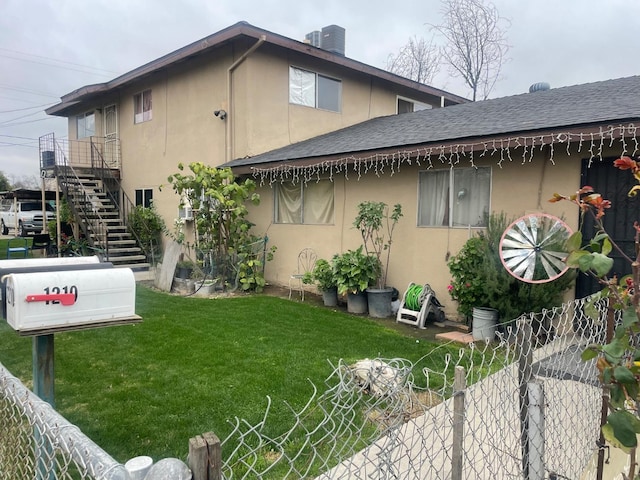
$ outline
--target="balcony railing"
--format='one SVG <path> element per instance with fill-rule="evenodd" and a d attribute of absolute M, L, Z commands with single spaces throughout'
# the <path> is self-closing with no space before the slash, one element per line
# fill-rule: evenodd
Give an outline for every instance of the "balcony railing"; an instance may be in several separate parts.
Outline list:
<path fill-rule="evenodd" d="M 110 169 L 119 171 L 121 167 L 121 159 L 120 142 L 118 138 L 94 136 L 78 140 L 72 140 L 55 138 L 53 133 L 40 137 L 40 162 L 41 170 L 49 170 L 56 166 L 69 166 L 75 168 L 85 168 L 89 169 L 104 168 L 105 163 Z"/>

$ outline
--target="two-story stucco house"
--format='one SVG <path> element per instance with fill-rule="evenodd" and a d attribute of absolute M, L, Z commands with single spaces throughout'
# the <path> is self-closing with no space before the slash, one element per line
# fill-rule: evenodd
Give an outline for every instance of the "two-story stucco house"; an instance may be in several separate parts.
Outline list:
<path fill-rule="evenodd" d="M 464 98 L 392 74 L 329 51 L 240 22 L 131 71 L 106 83 L 84 86 L 61 97 L 60 103 L 47 109 L 47 114 L 68 117 L 69 140 L 61 146 L 59 140 L 44 136 L 41 145 L 43 168 L 60 165 L 109 170 L 109 179 L 103 179 L 120 206 L 125 209 L 128 199 L 134 204 L 148 205 L 152 201 L 169 226 L 178 214 L 178 200 L 170 188 L 159 189 L 177 169 L 177 164 L 198 161 L 215 166 L 240 158 L 249 157 L 381 116 L 426 109 L 434 109 L 464 102 Z M 59 183 L 72 182 L 59 176 Z"/>

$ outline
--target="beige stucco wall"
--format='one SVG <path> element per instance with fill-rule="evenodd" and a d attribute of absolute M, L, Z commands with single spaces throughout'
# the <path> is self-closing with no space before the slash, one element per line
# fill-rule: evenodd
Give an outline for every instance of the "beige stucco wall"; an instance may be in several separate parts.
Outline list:
<path fill-rule="evenodd" d="M 133 86 L 112 92 L 97 105 L 81 106 L 69 119 L 69 139 L 77 138 L 75 114 L 116 103 L 118 110 L 118 132 L 121 148 L 121 177 L 124 191 L 133 200 L 137 189 L 153 189 L 154 203 L 168 225 L 172 225 L 177 213 L 178 198 L 168 185 L 167 176 L 176 172 L 178 163 L 188 164 L 194 161 L 202 161 L 210 165 L 219 165 L 230 159 L 251 156 L 382 115 L 395 114 L 397 94 L 427 103 L 428 97 L 397 88 L 392 91 L 389 85 L 358 72 L 347 72 L 335 65 L 267 44 L 262 45 L 233 70 L 231 103 L 227 97 L 228 69 L 254 42 L 235 43 L 217 50 L 217 55 L 177 64 L 169 70 L 142 79 Z M 342 80 L 342 112 L 333 112 L 289 104 L 289 65 L 311 70 Z M 147 89 L 152 89 L 152 121 L 133 124 L 133 96 Z M 96 113 L 96 136 L 104 135 L 102 111 Z M 224 121 L 214 116 L 213 111 L 225 109 L 229 115 Z"/>
<path fill-rule="evenodd" d="M 342 175 L 336 175 L 334 184 L 335 220 L 334 225 L 289 225 L 273 223 L 273 190 L 267 185 L 259 189 L 262 199 L 261 205 L 251 210 L 251 220 L 256 222 L 256 232 L 267 232 L 270 243 L 278 247 L 275 258 L 266 268 L 267 280 L 275 284 L 288 285 L 290 275 L 295 271 L 297 254 L 302 248 L 313 247 L 320 257 L 329 259 L 334 254 L 359 246 L 361 242 L 358 232 L 351 227 L 358 202 L 366 200 L 383 201 L 390 205 L 401 202 L 404 214 L 395 231 L 387 282 L 403 292 L 410 282 L 431 284 L 439 300 L 445 304 L 447 316 L 457 319 L 456 304 L 449 297 L 447 289 L 450 279 L 447 263 L 448 257 L 457 253 L 464 243 L 477 229 L 459 228 L 417 227 L 418 172 L 425 167 L 403 165 L 399 173 L 379 177 L 369 174 L 360 178 L 352 174 L 347 182 Z M 504 211 L 510 219 L 529 213 L 542 211 L 563 218 L 574 231 L 578 226 L 578 208 L 568 202 L 552 203 L 548 202 L 554 193 L 573 194 L 580 186 L 581 155 L 574 151 L 569 157 L 564 150 L 554 154 L 554 165 L 546 158 L 547 152 L 536 152 L 533 161 L 523 161 L 514 151 L 513 162 L 506 161 L 499 167 L 500 154 L 479 162 L 476 165 L 489 165 L 492 169 L 491 209 L 495 212 Z M 621 153 L 612 148 L 606 155 L 615 155 Z"/>

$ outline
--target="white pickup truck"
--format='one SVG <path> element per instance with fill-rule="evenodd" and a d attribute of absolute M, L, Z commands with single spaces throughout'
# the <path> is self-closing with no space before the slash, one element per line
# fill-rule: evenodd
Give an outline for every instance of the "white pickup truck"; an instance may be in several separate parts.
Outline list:
<path fill-rule="evenodd" d="M 42 202 L 35 200 L 20 200 L 15 203 L 12 202 L 7 208 L 0 211 L 0 230 L 3 235 L 7 235 L 11 229 L 15 228 L 18 235 L 25 236 L 31 233 L 40 233 L 43 229 L 43 221 Z M 55 219 L 55 212 L 51 204 L 45 203 L 47 222 Z"/>

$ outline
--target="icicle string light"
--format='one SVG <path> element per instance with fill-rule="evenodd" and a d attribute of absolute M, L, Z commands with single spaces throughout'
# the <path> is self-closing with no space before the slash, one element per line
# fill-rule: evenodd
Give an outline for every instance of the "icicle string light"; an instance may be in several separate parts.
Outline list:
<path fill-rule="evenodd" d="M 566 154 L 570 156 L 573 145 L 580 154 L 588 145 L 589 167 L 595 161 L 602 161 L 604 149 L 613 147 L 618 139 L 623 153 L 635 157 L 640 150 L 640 142 L 637 135 L 637 127 L 632 123 L 625 125 L 600 127 L 598 132 L 579 133 L 569 132 L 531 136 L 518 136 L 475 143 L 464 143 L 398 150 L 394 153 L 378 153 L 365 157 L 358 158 L 353 155 L 333 160 L 326 160 L 310 165 L 299 166 L 292 163 L 266 168 L 252 166 L 252 176 L 259 180 L 260 185 L 290 182 L 294 184 L 301 182 L 319 182 L 323 177 L 333 181 L 336 175 L 342 175 L 348 181 L 350 171 L 359 179 L 370 172 L 378 177 L 388 174 L 392 176 L 400 172 L 402 165 L 415 165 L 433 170 L 435 161 L 442 165 L 448 165 L 451 169 L 464 163 L 476 168 L 474 152 L 479 152 L 475 157 L 482 158 L 498 155 L 497 165 L 501 168 L 505 161 L 513 162 L 512 150 L 522 148 L 522 157 L 521 164 L 532 162 L 536 151 L 543 152 L 545 146 L 549 146 L 549 155 L 546 159 L 555 165 L 555 145 L 564 145 Z"/>

